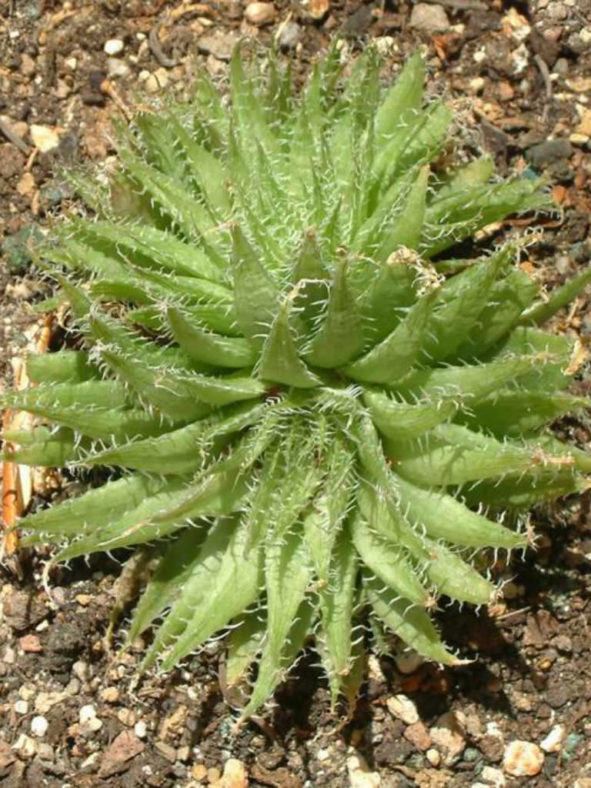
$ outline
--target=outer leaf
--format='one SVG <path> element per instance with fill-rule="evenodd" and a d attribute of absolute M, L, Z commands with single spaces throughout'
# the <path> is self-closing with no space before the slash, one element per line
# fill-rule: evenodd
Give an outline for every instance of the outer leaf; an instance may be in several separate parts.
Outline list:
<path fill-rule="evenodd" d="M 257 656 L 261 650 L 267 624 L 265 615 L 260 609 L 256 608 L 238 619 L 234 624 L 228 640 L 228 651 L 225 666 L 225 683 L 230 687 L 236 686 L 245 680 L 249 669 L 255 661 Z"/>
<path fill-rule="evenodd" d="M 382 580 L 388 586 L 402 597 L 416 604 L 426 606 L 429 601 L 429 596 L 413 566 L 400 547 L 386 541 L 377 534 L 361 516 L 357 515 L 352 521 L 352 534 L 353 542 L 364 564 Z"/>
<path fill-rule="evenodd" d="M 408 645 L 426 658 L 447 665 L 454 665 L 463 664 L 457 658 L 446 649 L 432 623 L 428 614 L 424 610 L 396 597 L 394 593 L 387 589 L 382 588 L 380 583 L 365 576 L 365 582 L 368 600 L 377 616 Z"/>
<path fill-rule="evenodd" d="M 155 571 L 143 593 L 135 610 L 125 642 L 128 646 L 170 605 L 180 596 L 198 561 L 207 531 L 205 525 L 198 528 L 187 528 L 178 538 L 167 545 Z"/>
<path fill-rule="evenodd" d="M 99 377 L 99 371 L 89 361 L 87 353 L 80 351 L 63 350 L 55 353 L 32 354 L 27 357 L 27 374 L 32 383 L 60 383 L 64 382 L 79 383 Z"/>
<path fill-rule="evenodd" d="M 267 634 L 259 666 L 258 676 L 248 703 L 241 716 L 245 718 L 254 713 L 259 706 L 266 701 L 283 677 L 283 672 L 287 666 L 284 659 L 286 643 L 289 644 L 289 636 L 312 577 L 308 551 L 301 530 L 295 529 L 277 538 L 270 534 L 265 547 L 265 584 L 267 592 Z"/>
<path fill-rule="evenodd" d="M 352 547 L 349 534 L 345 531 L 338 537 L 334 552 L 330 584 L 319 589 L 319 593 L 322 629 L 318 637 L 321 647 L 321 654 L 330 680 L 333 707 L 353 668 L 352 619 L 356 593 L 356 582 L 358 571 L 355 553 Z"/>
<path fill-rule="evenodd" d="M 97 528 L 105 525 L 121 516 L 125 512 L 139 505 L 143 500 L 156 494 L 165 487 L 166 483 L 164 479 L 135 475 L 110 482 L 96 489 L 91 490 L 76 498 L 68 500 L 59 506 L 37 512 L 21 520 L 21 528 L 39 533 L 56 535 L 60 537 L 73 536 L 92 527 Z"/>
<path fill-rule="evenodd" d="M 204 542 L 197 559 L 192 565 L 181 591 L 143 662 L 144 669 L 148 667 L 164 652 L 163 669 L 170 667 L 187 654 L 198 647 L 248 607 L 257 598 L 260 579 L 260 554 L 257 548 L 244 562 L 244 547 L 245 531 L 230 520 L 220 520 L 213 528 Z"/>
<path fill-rule="evenodd" d="M 526 537 L 471 511 L 459 501 L 442 492 L 425 490 L 399 478 L 397 484 L 401 509 L 412 523 L 419 528 L 424 528 L 430 537 L 437 539 L 443 539 L 453 544 L 469 547 L 501 547 L 509 549 L 527 546 Z"/>

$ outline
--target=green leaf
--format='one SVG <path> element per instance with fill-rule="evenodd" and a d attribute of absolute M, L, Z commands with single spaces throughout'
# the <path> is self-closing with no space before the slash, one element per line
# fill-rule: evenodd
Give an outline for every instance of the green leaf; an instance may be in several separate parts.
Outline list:
<path fill-rule="evenodd" d="M 267 623 L 263 611 L 257 608 L 246 613 L 233 623 L 228 640 L 228 649 L 225 667 L 225 683 L 231 688 L 240 684 L 246 680 L 249 669 L 254 662 L 262 647 Z"/>
<path fill-rule="evenodd" d="M 366 576 L 364 579 L 368 601 L 378 617 L 397 635 L 409 646 L 426 658 L 445 665 L 458 665 L 463 663 L 446 649 L 429 617 L 428 613 L 416 606 L 411 605 L 408 601 L 399 599 L 394 592 L 382 587 L 381 583 Z"/>
<path fill-rule="evenodd" d="M 182 532 L 166 546 L 154 572 L 142 594 L 135 610 L 126 638 L 126 645 L 129 647 L 137 637 L 149 627 L 156 618 L 180 596 L 195 567 L 202 549 L 203 543 L 208 531 L 205 525 L 198 528 L 188 528 Z"/>
<path fill-rule="evenodd" d="M 502 443 L 461 426 L 448 424 L 436 427 L 424 441 L 420 439 L 406 443 L 388 441 L 387 446 L 395 472 L 419 486 L 437 485 L 444 487 L 494 477 L 502 478 L 505 474 L 525 472 L 532 469 L 538 462 L 534 452 L 524 447 L 506 441 Z"/>
<path fill-rule="evenodd" d="M 330 583 L 318 588 L 321 618 L 321 630 L 317 636 L 322 658 L 330 683 L 332 704 L 335 704 L 339 694 L 346 686 L 347 679 L 351 674 L 354 664 L 352 636 L 352 619 L 356 598 L 356 583 L 358 572 L 356 556 L 350 540 L 350 535 L 345 529 L 337 538 L 331 564 Z"/>
<path fill-rule="evenodd" d="M 435 299 L 437 291 L 432 291 L 411 308 L 407 315 L 389 335 L 365 355 L 342 369 L 346 375 L 355 380 L 372 383 L 388 383 L 394 386 L 398 379 L 403 378 L 415 364 L 425 340 L 433 303 Z"/>
<path fill-rule="evenodd" d="M 508 549 L 527 546 L 526 537 L 471 511 L 459 501 L 443 492 L 422 489 L 399 477 L 396 482 L 399 495 L 399 502 L 401 509 L 412 524 L 420 529 L 424 528 L 429 536 L 435 539 L 442 539 L 453 544 L 468 547 L 500 547 Z"/>
<path fill-rule="evenodd" d="M 27 356 L 27 375 L 32 383 L 80 383 L 100 376 L 99 370 L 90 363 L 86 351 L 61 350 L 53 353 L 31 354 Z"/>
<path fill-rule="evenodd" d="M 549 299 L 535 304 L 525 311 L 519 323 L 525 324 L 542 325 L 562 308 L 572 302 L 591 282 L 591 269 L 586 269 L 579 273 L 559 288 L 552 292 Z"/>
<path fill-rule="evenodd" d="M 459 556 L 441 544 L 427 541 L 426 545 L 429 551 L 429 557 L 425 566 L 425 571 L 428 578 L 433 583 L 439 594 L 444 594 L 453 599 L 468 602 L 476 605 L 492 603 L 497 593 L 494 585 L 475 570 Z"/>
<path fill-rule="evenodd" d="M 255 252 L 240 229 L 236 225 L 233 230 L 234 250 L 234 303 L 238 323 L 244 335 L 258 348 L 262 346 L 265 337 L 269 331 L 277 309 L 278 301 L 278 291 L 269 274 L 262 265 Z"/>
<path fill-rule="evenodd" d="M 324 368 L 335 368 L 341 366 L 360 353 L 363 347 L 363 339 L 360 322 L 353 296 L 347 282 L 348 261 L 342 254 L 334 261 L 334 269 L 326 311 L 306 353 L 306 359 L 310 364 Z"/>
<path fill-rule="evenodd" d="M 310 370 L 299 356 L 297 346 L 290 327 L 290 318 L 296 293 L 292 291 L 280 305 L 263 347 L 259 369 L 259 375 L 262 379 L 300 388 L 312 388 L 321 385 L 322 381 Z"/>
<path fill-rule="evenodd" d="M 293 529 L 285 533 L 281 533 L 278 538 L 271 532 L 267 535 L 265 546 L 265 586 L 267 594 L 267 632 L 259 665 L 257 678 L 247 705 L 241 715 L 241 719 L 245 719 L 256 711 L 270 696 L 276 687 L 283 679 L 284 674 L 301 645 L 301 637 L 294 640 L 293 628 L 305 596 L 312 578 L 312 572 L 308 552 L 301 529 Z"/>
<path fill-rule="evenodd" d="M 487 261 L 471 267 L 451 278 L 439 291 L 438 296 L 433 305 L 433 314 L 429 324 L 428 334 L 423 349 L 423 359 L 431 363 L 440 361 L 452 355 L 463 342 L 475 324 L 488 302 L 491 288 L 507 264 L 512 250 L 506 247 Z"/>
<path fill-rule="evenodd" d="M 452 418 L 456 412 L 458 407 L 453 400 L 444 400 L 437 398 L 425 403 L 419 403 L 415 405 L 398 401 L 387 394 L 376 391 L 366 390 L 363 395 L 363 401 L 369 409 L 373 422 L 384 436 L 397 440 L 413 439 L 427 432 L 437 425 Z"/>
<path fill-rule="evenodd" d="M 86 460 L 87 465 L 111 465 L 164 474 L 181 474 L 194 471 L 202 465 L 214 439 L 237 433 L 261 419 L 267 406 L 260 404 L 245 403 L 238 405 L 174 430 L 162 430 L 165 434 L 140 440 L 132 441 L 124 445 L 98 452 Z"/>
<path fill-rule="evenodd" d="M 409 113 L 419 108 L 422 100 L 425 75 L 425 65 L 422 56 L 417 52 L 407 60 L 393 87 L 389 89 L 380 106 L 375 118 L 376 140 L 378 145 L 383 144 L 407 119 Z"/>
<path fill-rule="evenodd" d="M 256 354 L 251 344 L 247 339 L 239 337 L 229 337 L 213 333 L 191 317 L 191 313 L 175 307 L 169 307 L 167 311 L 167 318 L 175 340 L 188 357 L 199 363 L 222 367 L 241 368 L 253 366 L 256 360 Z"/>
<path fill-rule="evenodd" d="M 376 532 L 372 530 L 370 523 L 366 522 L 362 516 L 353 517 L 351 525 L 353 542 L 361 560 L 368 568 L 390 588 L 406 599 L 421 606 L 427 606 L 430 600 L 427 590 L 423 587 L 420 578 L 412 564 L 401 547 L 388 542 Z"/>
<path fill-rule="evenodd" d="M 80 532 L 84 532 L 89 528 L 97 528 L 106 525 L 119 517 L 125 512 L 133 509 L 145 499 L 153 496 L 165 487 L 166 483 L 165 479 L 136 475 L 131 475 L 108 483 L 98 488 L 90 490 L 79 497 L 67 500 L 59 506 L 39 511 L 24 518 L 20 523 L 23 530 L 60 537 L 75 536 Z"/>
<path fill-rule="evenodd" d="M 492 395 L 471 408 L 461 416 L 461 422 L 469 427 L 487 430 L 500 439 L 506 436 L 516 437 L 534 432 L 560 416 L 589 407 L 589 399 L 565 394 L 549 394 L 532 391 L 506 390 Z"/>
<path fill-rule="evenodd" d="M 149 668 L 162 654 L 162 668 L 168 669 L 185 656 L 197 648 L 255 601 L 259 593 L 261 566 L 260 551 L 256 549 L 244 560 L 245 530 L 231 520 L 221 519 L 212 527 L 188 573 L 184 578 L 182 587 L 142 664 L 143 669 Z"/>
<path fill-rule="evenodd" d="M 341 441 L 334 440 L 328 451 L 328 455 L 325 460 L 326 476 L 320 491 L 312 503 L 303 521 L 306 542 L 308 546 L 319 586 L 326 586 L 329 582 L 333 550 L 351 506 L 355 484 L 355 457 Z"/>
<path fill-rule="evenodd" d="M 391 227 L 382 228 L 380 242 L 374 254 L 377 260 L 385 260 L 391 254 L 401 247 L 413 250 L 418 248 L 421 238 L 426 206 L 427 189 L 430 173 L 429 166 L 424 166 L 419 169 L 417 176 L 404 198 L 404 203 L 392 219 Z"/>
<path fill-rule="evenodd" d="M 90 449 L 89 441 L 78 438 L 72 430 L 65 428 L 61 428 L 50 430 L 45 427 L 36 427 L 31 430 L 23 431 L 15 431 L 5 430 L 3 434 L 4 444 L 11 443 L 18 444 L 18 447 L 5 447 L 3 455 L 7 461 L 25 465 L 55 467 L 62 467 L 70 462 L 78 460 Z"/>

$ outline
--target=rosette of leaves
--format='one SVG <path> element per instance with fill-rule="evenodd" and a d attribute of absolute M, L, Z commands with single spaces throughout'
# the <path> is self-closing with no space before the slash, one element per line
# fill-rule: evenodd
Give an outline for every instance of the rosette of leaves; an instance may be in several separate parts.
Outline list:
<path fill-rule="evenodd" d="M 419 56 L 411 57 L 393 87 L 381 86 L 379 58 L 366 51 L 345 80 L 336 49 L 317 66 L 299 94 L 275 63 L 249 74 L 239 53 L 231 61 L 229 91 L 220 92 L 202 75 L 190 102 L 142 112 L 121 136 L 118 169 L 107 187 L 85 185 L 93 216 L 68 218 L 42 253 L 71 309 L 84 348 L 28 357 L 31 389 L 5 397 L 5 405 L 34 413 L 42 420 L 31 432 L 4 435 L 16 445 L 8 456 L 23 464 L 113 469 L 109 482 L 21 520 L 24 545 L 57 544 L 56 562 L 95 552 L 148 545 L 154 570 L 133 615 L 127 639 L 156 628 L 143 665 L 170 668 L 212 638 L 227 633 L 226 681 L 231 687 L 251 678 L 245 717 L 269 698 L 303 648 L 313 639 L 327 674 L 333 699 L 349 690 L 371 628 L 377 648 L 389 630 L 428 659 L 452 666 L 460 661 L 442 642 L 429 614 L 440 595 L 479 605 L 494 599 L 497 588 L 473 566 L 479 551 L 526 547 L 528 535 L 503 514 L 583 489 L 590 456 L 553 438 L 546 429 L 551 420 L 589 404 L 567 392 L 572 341 L 538 328 L 590 281 L 588 270 L 543 300 L 534 281 L 518 266 L 516 242 L 480 256 L 458 257 L 457 245 L 508 214 L 544 208 L 549 200 L 537 179 L 494 180 L 491 160 L 482 158 L 456 168 L 445 167 L 452 113 L 441 101 L 423 105 L 424 64 Z"/>

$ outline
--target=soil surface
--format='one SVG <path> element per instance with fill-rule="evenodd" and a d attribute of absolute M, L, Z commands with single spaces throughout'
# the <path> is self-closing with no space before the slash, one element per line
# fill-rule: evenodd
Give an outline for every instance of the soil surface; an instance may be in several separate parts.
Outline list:
<path fill-rule="evenodd" d="M 475 662 L 458 669 L 440 669 L 399 650 L 392 658 L 372 659 L 358 705 L 349 719 L 346 708 L 331 716 L 327 689 L 315 666 L 314 654 L 306 655 L 276 697 L 276 707 L 237 732 L 218 681 L 221 649 L 215 644 L 168 675 L 136 678 L 143 642 L 122 656 L 110 651 L 105 636 L 121 566 L 105 556 L 74 564 L 51 577 L 51 601 L 41 587 L 42 556 L 26 556 L 2 573 L 0 635 L 0 782 L 8 786 L 196 786 L 301 788 L 305 786 L 406 787 L 591 786 L 591 499 L 587 495 L 532 513 L 532 524 L 540 535 L 537 552 L 498 570 L 507 581 L 504 599 L 487 611 L 448 609 L 440 620 L 446 640 Z M 589 264 L 591 185 L 591 0 L 441 0 L 441 4 L 331 0 L 242 4 L 237 0 L 191 4 L 158 0 L 0 0 L 0 333 L 0 387 L 12 384 L 12 358 L 28 345 L 39 319 L 34 306 L 50 294 L 50 286 L 31 268 L 30 239 L 47 231 L 53 217 L 70 204 L 73 195 L 58 173 L 65 164 L 101 166 L 115 153 L 109 127 L 138 103 L 185 91 L 198 68 L 223 78 L 233 44 L 245 35 L 263 48 L 275 43 L 301 76 L 336 34 L 351 59 L 371 39 L 376 41 L 393 73 L 416 46 L 427 52 L 430 94 L 444 94 L 460 113 L 463 134 L 473 152 L 490 151 L 501 173 L 528 169 L 548 176 L 561 212 L 543 219 L 544 235 L 523 264 L 550 289 Z M 556 330 L 578 333 L 584 342 L 591 334 L 589 299 L 581 298 L 556 320 Z M 557 428 L 583 446 L 591 440 L 590 424 L 566 418 Z M 575 386 L 590 394 L 591 372 L 583 365 Z M 506 223 L 502 232 L 534 225 L 535 216 Z"/>

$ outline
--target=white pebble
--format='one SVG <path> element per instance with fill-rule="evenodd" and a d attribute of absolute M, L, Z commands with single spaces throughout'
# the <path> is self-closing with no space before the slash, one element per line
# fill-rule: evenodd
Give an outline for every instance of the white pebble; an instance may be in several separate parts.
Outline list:
<path fill-rule="evenodd" d="M 134 732 L 136 736 L 140 739 L 146 738 L 147 732 L 147 728 L 146 724 L 142 719 L 135 724 L 134 728 Z"/>
<path fill-rule="evenodd" d="M 426 751 L 425 755 L 431 766 L 436 768 L 440 765 L 441 761 L 441 756 L 439 752 L 435 748 L 431 748 Z"/>
<path fill-rule="evenodd" d="M 48 720 L 44 716 L 36 715 L 31 721 L 30 728 L 33 735 L 40 738 L 44 736 L 48 729 Z"/>
<path fill-rule="evenodd" d="M 564 726 L 560 724 L 553 727 L 544 739 L 540 742 L 541 749 L 548 753 L 558 752 L 561 750 L 566 737 L 566 730 Z"/>
<path fill-rule="evenodd" d="M 91 704 L 82 706 L 79 713 L 80 731 L 83 735 L 88 735 L 97 731 L 102 727 L 102 721 L 97 717 L 95 707 Z"/>
<path fill-rule="evenodd" d="M 14 703 L 14 709 L 17 714 L 24 715 L 28 713 L 28 704 L 26 700 L 19 700 Z"/>
<path fill-rule="evenodd" d="M 480 776 L 495 788 L 504 788 L 506 781 L 502 771 L 496 768 L 488 766 L 484 766 Z"/>
<path fill-rule="evenodd" d="M 81 707 L 79 713 L 79 720 L 80 724 L 84 724 L 88 722 L 92 719 L 96 717 L 96 710 L 92 704 L 88 704 Z"/>
<path fill-rule="evenodd" d="M 114 78 L 127 77 L 130 72 L 130 68 L 124 60 L 112 57 L 107 59 L 107 70 L 109 77 Z"/>
<path fill-rule="evenodd" d="M 414 724 L 419 721 L 419 716 L 416 705 L 410 698 L 403 694 L 398 694 L 388 698 L 386 702 L 387 707 L 392 715 L 408 725 Z"/>
<path fill-rule="evenodd" d="M 110 56 L 115 56 L 119 54 L 123 51 L 124 47 L 124 42 L 120 39 L 111 39 L 106 41 L 103 48 L 105 53 Z"/>

